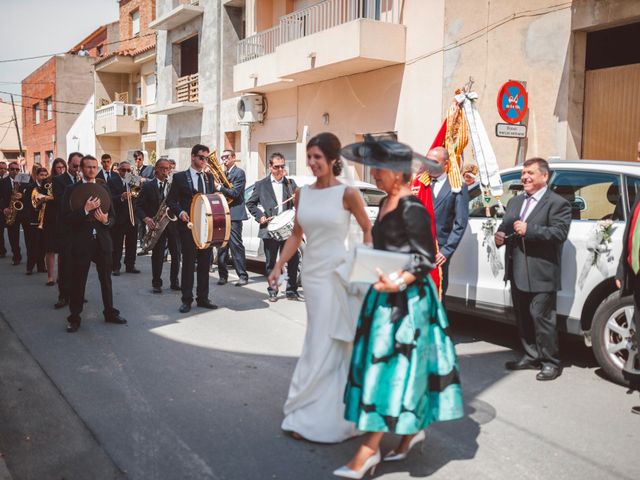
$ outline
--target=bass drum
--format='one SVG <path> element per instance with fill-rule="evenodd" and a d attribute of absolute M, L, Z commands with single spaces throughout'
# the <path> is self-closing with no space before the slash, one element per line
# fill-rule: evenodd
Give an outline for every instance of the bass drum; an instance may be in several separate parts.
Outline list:
<path fill-rule="evenodd" d="M 231 217 L 229 208 L 225 197 L 219 193 L 211 194 L 197 194 L 193 197 L 190 210 L 191 230 L 193 239 L 195 244 L 198 249 L 204 249 L 214 246 L 220 248 L 224 248 L 227 244 L 229 240 L 231 231 Z"/>

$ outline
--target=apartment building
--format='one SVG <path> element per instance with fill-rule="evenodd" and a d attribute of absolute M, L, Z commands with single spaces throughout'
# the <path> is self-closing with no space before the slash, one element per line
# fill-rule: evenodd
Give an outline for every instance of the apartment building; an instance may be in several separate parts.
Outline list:
<path fill-rule="evenodd" d="M 156 33 L 148 27 L 155 18 L 156 9 L 155 0 L 119 0 L 119 42 L 115 50 L 95 62 L 94 69 L 95 88 L 94 92 L 95 112 L 94 130 L 96 139 L 95 144 L 96 156 L 108 152 L 116 162 L 127 159 L 132 160 L 133 150 L 144 150 L 150 158 L 156 151 L 156 124 L 154 115 L 147 115 L 156 102 Z"/>
<path fill-rule="evenodd" d="M 16 123 L 14 120 L 14 112 L 12 104 L 4 101 L 0 98 L 0 161 L 11 161 L 18 160 L 20 153 L 18 138 L 18 133 L 16 129 Z M 16 107 L 17 124 L 20 131 L 22 130 L 21 105 L 18 103 Z"/>
<path fill-rule="evenodd" d="M 93 93 L 93 64 L 96 58 L 106 53 L 108 49 L 109 24 L 98 28 L 65 54 L 53 56 L 22 81 L 22 115 L 23 141 L 28 167 L 35 162 L 48 167 L 54 158 L 68 156 L 66 135 Z M 80 46 L 85 47 L 80 55 Z"/>

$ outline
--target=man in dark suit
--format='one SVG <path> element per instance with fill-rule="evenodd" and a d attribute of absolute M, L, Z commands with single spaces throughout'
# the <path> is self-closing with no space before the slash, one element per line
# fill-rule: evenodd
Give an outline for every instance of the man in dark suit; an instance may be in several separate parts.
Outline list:
<path fill-rule="evenodd" d="M 220 157 L 225 169 L 228 180 L 232 183 L 232 187 L 228 188 L 220 184 L 216 184 L 216 190 L 232 200 L 230 207 L 231 221 L 231 231 L 228 245 L 218 251 L 218 268 L 219 278 L 218 285 L 225 285 L 228 280 L 227 262 L 229 251 L 231 251 L 232 261 L 239 279 L 234 285 L 238 287 L 248 284 L 248 274 L 246 270 L 246 263 L 245 250 L 242 237 L 243 221 L 248 219 L 245 206 L 244 197 L 246 182 L 246 176 L 244 171 L 235 165 L 236 157 L 234 150 L 225 149 Z"/>
<path fill-rule="evenodd" d="M 44 233 L 42 228 L 38 228 L 39 224 L 39 216 L 42 205 L 38 208 L 34 208 L 32 201 L 32 195 L 34 190 L 42 196 L 47 194 L 44 184 L 48 176 L 48 172 L 46 168 L 42 167 L 38 167 L 35 173 L 36 179 L 29 183 L 25 190 L 25 199 L 23 215 L 25 219 L 24 225 L 25 231 L 25 236 L 27 252 L 27 257 L 26 274 L 31 276 L 33 268 L 37 268 L 37 273 L 42 273 L 46 272 L 45 262 Z"/>
<path fill-rule="evenodd" d="M 6 227 L 5 222 L 5 217 L 0 207 L 0 258 L 4 258 L 7 252 L 5 244 L 4 231 Z M 6 162 L 2 161 L 0 164 L 0 181 L 8 176 L 8 167 Z"/>
<path fill-rule="evenodd" d="M 156 162 L 154 171 L 155 179 L 144 183 L 136 203 L 136 216 L 141 221 L 151 230 L 155 229 L 154 217 L 158 213 L 160 206 L 165 199 L 170 187 L 168 178 L 171 167 L 168 159 L 161 159 Z M 165 250 L 168 242 L 171 256 L 170 284 L 172 290 L 180 290 L 178 278 L 180 263 L 179 243 L 176 230 L 172 228 L 174 222 L 169 222 L 152 250 L 151 262 L 152 266 L 152 288 L 154 293 L 162 293 L 162 269 Z"/>
<path fill-rule="evenodd" d="M 0 210 L 5 218 L 11 213 L 11 198 L 15 183 L 14 179 L 20 171 L 20 167 L 18 162 L 11 162 L 8 167 L 9 175 L 0 181 Z M 7 232 L 12 254 L 12 265 L 19 265 L 22 259 L 20 244 L 20 226 L 24 224 L 24 215 L 20 210 L 16 214 L 16 219 L 12 225 L 6 225 Z M 24 195 L 26 184 L 21 184 L 18 188 L 16 199 L 26 205 L 27 198 Z"/>
<path fill-rule="evenodd" d="M 510 281 L 512 298 L 521 341 L 524 348 L 524 355 L 520 360 L 507 362 L 506 368 L 510 370 L 541 369 L 536 378 L 541 381 L 556 379 L 561 373 L 556 326 L 556 309 L 557 293 L 561 288 L 561 257 L 563 245 L 567 238 L 571 222 L 571 206 L 569 202 L 549 189 L 547 185 L 550 173 L 547 161 L 540 158 L 532 158 L 524 162 L 521 177 L 524 193 L 509 200 L 502 223 L 494 236 L 498 247 L 506 244 L 505 282 Z"/>
<path fill-rule="evenodd" d="M 438 247 L 438 252 L 436 256 L 436 266 L 441 267 L 442 275 L 441 287 L 443 304 L 448 286 L 448 272 L 451 259 L 461 240 L 468 224 L 468 208 L 469 198 L 467 185 L 463 183 L 460 192 L 453 192 L 447 176 L 449 164 L 449 156 L 447 150 L 442 147 L 435 147 L 428 152 L 427 158 L 436 161 L 444 168 L 444 172 L 440 176 L 431 178 L 431 188 L 434 198 L 434 209 Z"/>
<path fill-rule="evenodd" d="M 98 172 L 98 162 L 93 156 L 84 156 L 81 161 L 81 167 L 83 175 L 83 181 L 70 186 L 66 189 L 63 198 L 61 216 L 69 232 L 69 250 L 72 254 L 69 260 L 69 270 L 70 314 L 68 318 L 67 332 L 72 333 L 79 329 L 81 321 L 80 315 L 83 309 L 84 297 L 88 274 L 91 262 L 95 263 L 100 284 L 104 309 L 103 312 L 106 323 L 123 324 L 127 322 L 113 305 L 111 275 L 112 244 L 109 229 L 114 223 L 114 212 L 112 207 L 108 213 L 104 213 L 100 207 L 100 200 L 96 197 L 89 197 L 86 201 L 83 208 L 76 210 L 71 210 L 70 199 L 73 191 L 84 183 L 95 183 L 95 179 Z M 100 186 L 107 190 L 106 186 Z"/>
<path fill-rule="evenodd" d="M 101 156 L 101 162 L 102 168 L 100 169 L 96 178 L 104 181 L 108 183 L 112 176 L 117 175 L 112 170 L 112 159 L 110 154 L 106 153 Z"/>
<path fill-rule="evenodd" d="M 630 212 L 623 237 L 623 246 L 616 276 L 616 285 L 621 291 L 621 295 L 633 295 L 634 307 L 635 337 L 636 345 L 640 345 L 640 193 L 636 193 L 636 197 L 635 202 Z M 640 414 L 640 406 L 633 406 L 632 413 Z"/>
<path fill-rule="evenodd" d="M 201 250 L 197 249 L 188 225 L 190 221 L 189 214 L 192 200 L 195 194 L 200 193 L 210 194 L 215 192 L 215 182 L 212 174 L 203 172 L 209 153 L 208 147 L 198 144 L 193 147 L 191 153 L 191 167 L 186 171 L 175 173 L 172 180 L 172 185 L 167 198 L 167 203 L 172 213 L 178 217 L 179 221 L 178 226 L 182 252 L 182 272 L 181 276 L 182 304 L 179 310 L 182 314 L 190 311 L 193 300 L 193 290 L 195 265 L 197 260 L 197 283 L 196 302 L 199 307 L 210 309 L 219 308 L 209 300 L 209 270 L 212 258 L 212 247 Z"/>
<path fill-rule="evenodd" d="M 131 196 L 131 192 L 127 192 L 125 177 L 127 173 L 131 173 L 132 168 L 129 162 L 124 161 L 119 164 L 118 175 L 114 175 L 110 180 L 108 184 L 111 194 L 115 212 L 116 220 L 115 224 L 111 230 L 111 234 L 113 241 L 113 257 L 112 261 L 113 275 L 118 276 L 120 275 L 123 247 L 125 251 L 124 264 L 127 273 L 141 273 L 135 266 L 137 234 L 135 216 L 132 224 L 129 208 L 129 199 Z M 131 202 L 135 202 L 131 197 Z"/>
<path fill-rule="evenodd" d="M 73 252 L 69 252 L 69 232 L 61 216 L 63 198 L 67 187 L 80 181 L 80 162 L 83 156 L 80 152 L 73 152 L 68 155 L 67 172 L 61 174 L 54 177 L 52 186 L 53 190 L 54 202 L 58 213 L 57 230 L 58 249 L 59 253 L 58 258 L 58 301 L 53 307 L 57 309 L 65 307 L 69 302 L 70 294 L 68 290 L 69 268 L 69 258 L 73 257 Z"/>
<path fill-rule="evenodd" d="M 144 156 L 143 152 L 138 150 L 133 153 L 134 164 L 133 173 L 141 177 L 146 180 L 150 180 L 154 178 L 154 167 L 150 165 L 144 165 Z"/>
<path fill-rule="evenodd" d="M 269 159 L 270 175 L 256 182 L 252 194 L 246 204 L 249 211 L 256 221 L 260 224 L 258 237 L 262 239 L 266 260 L 265 265 L 267 278 L 274 267 L 279 253 L 286 242 L 270 238 L 267 228 L 270 219 L 286 210 L 293 209 L 294 203 L 291 199 L 297 190 L 296 182 L 285 177 L 285 157 L 280 153 L 273 153 Z M 300 255 L 298 251 L 287 263 L 288 280 L 285 298 L 298 301 L 300 298 L 297 292 Z M 277 289 L 268 286 L 269 301 L 273 302 L 277 301 Z"/>

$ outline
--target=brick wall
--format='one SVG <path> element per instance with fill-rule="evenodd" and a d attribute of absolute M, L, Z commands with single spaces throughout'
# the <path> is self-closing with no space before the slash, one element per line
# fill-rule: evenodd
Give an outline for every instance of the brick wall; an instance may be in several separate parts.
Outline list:
<path fill-rule="evenodd" d="M 34 155 L 38 151 L 41 155 L 41 163 L 48 167 L 45 152 L 53 151 L 54 159 L 57 155 L 56 134 L 56 110 L 65 110 L 62 106 L 56 105 L 55 96 L 56 62 L 56 57 L 52 58 L 22 81 L 22 104 L 23 142 L 28 166 L 33 165 Z M 52 119 L 48 121 L 44 99 L 52 96 L 53 102 Z M 33 108 L 34 104 L 39 104 L 40 112 L 40 122 L 35 124 L 34 112 Z"/>
<path fill-rule="evenodd" d="M 120 37 L 121 41 L 119 51 L 123 51 L 127 50 L 136 51 L 155 44 L 155 31 L 149 28 L 149 23 L 155 19 L 156 9 L 155 0 L 120 0 Z M 140 15 L 140 33 L 134 39 L 123 41 L 122 40 L 133 38 L 132 27 L 132 15 L 135 11 L 139 11 Z"/>

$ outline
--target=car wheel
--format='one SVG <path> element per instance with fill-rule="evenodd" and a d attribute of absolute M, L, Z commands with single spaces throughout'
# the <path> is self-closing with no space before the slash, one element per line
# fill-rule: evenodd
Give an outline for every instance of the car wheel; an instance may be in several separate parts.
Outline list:
<path fill-rule="evenodd" d="M 598 363 L 608 377 L 617 383 L 628 386 L 631 378 L 640 379 L 640 366 L 638 356 L 638 347 L 635 337 L 634 307 L 632 296 L 621 297 L 619 292 L 613 292 L 600 306 L 595 312 L 591 330 L 592 347 Z"/>

